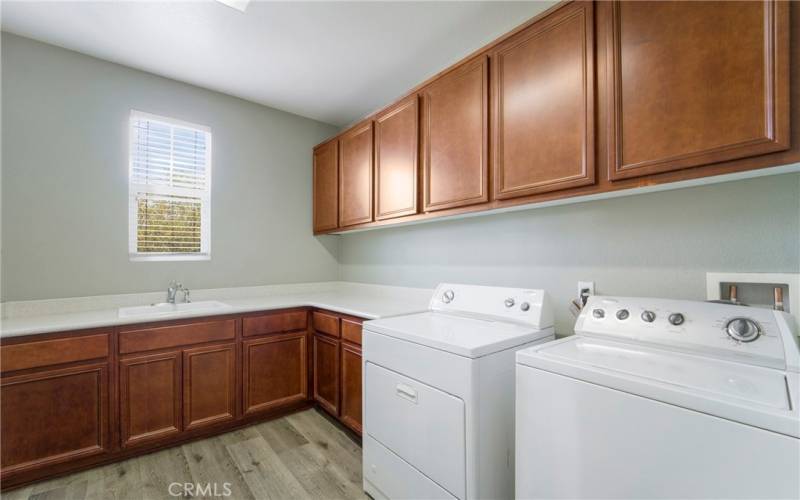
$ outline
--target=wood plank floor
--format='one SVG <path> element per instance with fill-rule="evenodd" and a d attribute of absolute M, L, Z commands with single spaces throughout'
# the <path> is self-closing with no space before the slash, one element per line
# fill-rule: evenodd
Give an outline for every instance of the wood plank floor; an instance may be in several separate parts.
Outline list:
<path fill-rule="evenodd" d="M 40 482 L 2 494 L 2 500 L 109 499 L 225 498 L 211 494 L 201 494 L 171 496 L 168 489 L 171 483 L 216 483 L 219 496 L 224 493 L 224 483 L 229 483 L 230 499 L 367 499 L 362 490 L 361 447 L 317 410 L 312 409 L 271 421 L 258 424 L 218 436 L 47 481 Z M 181 491 L 178 486 L 173 486 L 173 492 Z"/>

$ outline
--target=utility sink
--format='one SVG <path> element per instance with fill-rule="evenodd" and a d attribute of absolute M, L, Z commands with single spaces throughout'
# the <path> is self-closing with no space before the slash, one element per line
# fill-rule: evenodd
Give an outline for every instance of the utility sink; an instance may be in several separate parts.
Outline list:
<path fill-rule="evenodd" d="M 128 318 L 146 316 L 165 316 L 175 314 L 191 312 L 192 313 L 199 313 L 203 312 L 214 313 L 221 312 L 231 307 L 229 305 L 218 301 L 201 301 L 197 302 L 172 304 L 170 303 L 159 303 L 143 306 L 125 307 L 117 309 L 119 318 Z"/>

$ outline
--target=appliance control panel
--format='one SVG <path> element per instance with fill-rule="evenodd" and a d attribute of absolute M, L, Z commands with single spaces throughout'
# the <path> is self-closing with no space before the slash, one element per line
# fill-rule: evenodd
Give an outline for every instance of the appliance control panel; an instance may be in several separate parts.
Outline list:
<path fill-rule="evenodd" d="M 503 321 L 509 321 L 531 325 L 541 329 L 553 326 L 553 315 L 551 302 L 547 293 L 543 290 L 442 283 L 437 286 L 429 305 L 430 310 L 468 315 L 472 315 L 488 317 Z"/>
<path fill-rule="evenodd" d="M 591 296 L 575 324 L 575 332 L 579 335 L 612 337 L 662 345 L 683 350 L 725 357 L 748 363 L 779 368 L 800 364 L 796 339 L 791 327 L 793 320 L 788 314 L 761 308 L 715 303 L 652 298 L 638 298 Z"/>

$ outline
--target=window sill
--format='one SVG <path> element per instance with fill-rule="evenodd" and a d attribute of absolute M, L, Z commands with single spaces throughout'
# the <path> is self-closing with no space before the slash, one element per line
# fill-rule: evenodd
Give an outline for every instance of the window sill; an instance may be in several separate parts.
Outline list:
<path fill-rule="evenodd" d="M 131 262 L 144 262 L 151 261 L 149 262 L 166 261 L 206 261 L 211 260 L 210 254 L 147 254 L 135 253 L 129 255 Z"/>

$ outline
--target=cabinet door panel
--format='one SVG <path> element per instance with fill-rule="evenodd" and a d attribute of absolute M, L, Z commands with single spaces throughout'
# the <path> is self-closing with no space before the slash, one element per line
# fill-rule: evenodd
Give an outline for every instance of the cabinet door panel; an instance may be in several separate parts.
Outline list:
<path fill-rule="evenodd" d="M 218 345 L 184 350 L 183 358 L 184 431 L 233 419 L 235 414 L 235 396 L 236 384 L 235 361 L 235 344 Z"/>
<path fill-rule="evenodd" d="M 61 369 L 47 370 L 25 375 L 3 378 L 0 393 L 0 431 L 2 435 L 1 459 L 2 475 L 40 468 L 50 465 L 104 453 L 109 450 L 108 365 L 104 363 Z"/>
<path fill-rule="evenodd" d="M 488 201 L 488 61 L 485 55 L 464 64 L 436 80 L 422 91 L 422 104 L 424 211 L 432 211 L 474 204 Z"/>
<path fill-rule="evenodd" d="M 609 177 L 613 180 L 664 172 L 787 149 L 789 145 L 788 2 L 617 2 L 602 6 L 607 35 L 609 123 L 608 139 Z"/>
<path fill-rule="evenodd" d="M 492 52 L 492 108 L 495 198 L 502 199 L 564 189 L 594 183 L 594 58 L 593 11 L 592 2 L 577 2 L 566 5 L 502 43 Z"/>
<path fill-rule="evenodd" d="M 333 140 L 316 148 L 313 154 L 313 228 L 315 232 L 330 230 L 338 228 L 338 140 Z"/>
<path fill-rule="evenodd" d="M 341 227 L 372 221 L 373 148 L 373 131 L 372 122 L 368 122 L 341 136 L 339 143 L 339 223 Z"/>
<path fill-rule="evenodd" d="M 178 351 L 166 353 L 135 357 L 120 360 L 120 390 L 121 432 L 123 446 L 129 446 L 177 434 L 181 431 L 181 353 Z"/>
<path fill-rule="evenodd" d="M 418 145 L 418 97 L 414 95 L 375 118 L 375 169 L 376 221 L 417 213 L 418 192 L 417 187 L 418 158 L 419 154 Z"/>
<path fill-rule="evenodd" d="M 308 399 L 306 333 L 302 333 L 280 335 L 256 340 L 251 340 L 243 342 L 243 377 L 244 411 L 248 414 L 271 410 L 278 407 L 297 403 Z"/>
<path fill-rule="evenodd" d="M 315 333 L 313 337 L 313 358 L 314 362 L 313 371 L 313 378 L 314 398 L 321 406 L 334 415 L 338 416 L 339 404 L 339 341 Z"/>
<path fill-rule="evenodd" d="M 341 347 L 341 384 L 342 390 L 340 414 L 341 421 L 360 435 L 362 431 L 362 360 L 361 349 L 357 346 L 342 342 Z"/>

